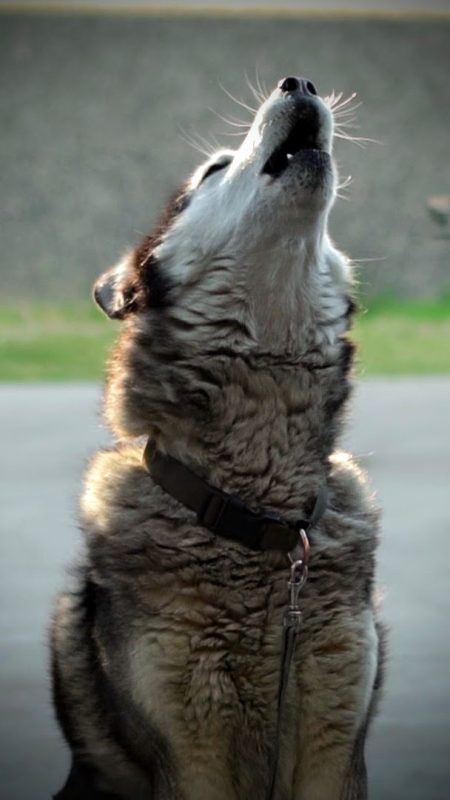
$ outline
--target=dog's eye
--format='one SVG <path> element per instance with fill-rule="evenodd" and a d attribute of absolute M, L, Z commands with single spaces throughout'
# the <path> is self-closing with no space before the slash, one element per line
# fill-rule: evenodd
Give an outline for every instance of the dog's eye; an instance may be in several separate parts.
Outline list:
<path fill-rule="evenodd" d="M 217 163 L 211 165 L 203 176 L 201 182 L 202 182 L 207 178 L 214 173 L 223 169 L 226 165 L 227 164 L 221 163 Z"/>
<path fill-rule="evenodd" d="M 212 174 L 221 170 L 228 166 L 231 162 L 232 158 L 227 156 L 225 156 L 216 162 L 210 165 L 201 179 L 201 183 Z"/>

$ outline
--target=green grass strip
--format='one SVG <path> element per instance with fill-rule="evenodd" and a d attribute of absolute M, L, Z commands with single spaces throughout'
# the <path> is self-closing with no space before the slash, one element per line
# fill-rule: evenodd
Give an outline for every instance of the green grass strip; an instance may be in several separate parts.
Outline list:
<path fill-rule="evenodd" d="M 56 306 L 24 304 L 0 308 L 0 382 L 70 381 L 97 381 L 102 378 L 107 359 L 121 324 L 109 321 L 91 304 L 60 305 Z M 384 297 L 371 303 L 369 310 L 361 313 L 358 317 L 353 335 L 359 346 L 358 369 L 361 375 L 409 375 L 450 374 L 450 296 L 436 301 L 419 301 L 403 303 Z"/>
<path fill-rule="evenodd" d="M 50 306 L 42 305 L 25 305 L 0 308 L 0 381 L 6 382 L 47 381 L 96 381 L 102 378 L 109 352 L 118 332 L 118 325 L 109 321 L 91 304 Z"/>

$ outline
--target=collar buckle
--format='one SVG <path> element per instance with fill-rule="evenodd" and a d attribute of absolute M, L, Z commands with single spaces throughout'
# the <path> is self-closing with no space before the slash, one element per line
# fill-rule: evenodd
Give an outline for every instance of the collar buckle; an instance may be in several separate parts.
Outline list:
<path fill-rule="evenodd" d="M 234 511 L 239 511 L 246 506 L 241 499 L 236 496 L 223 493 L 221 491 L 209 486 L 207 494 L 203 503 L 197 514 L 197 523 L 216 533 L 220 525 L 222 518 L 228 507 L 232 507 Z"/>
<path fill-rule="evenodd" d="M 261 531 L 260 548 L 266 550 L 282 549 L 286 552 L 290 552 L 296 545 L 298 538 L 298 532 L 284 519 L 276 513 L 272 512 L 267 512 L 261 515 L 262 527 Z"/>

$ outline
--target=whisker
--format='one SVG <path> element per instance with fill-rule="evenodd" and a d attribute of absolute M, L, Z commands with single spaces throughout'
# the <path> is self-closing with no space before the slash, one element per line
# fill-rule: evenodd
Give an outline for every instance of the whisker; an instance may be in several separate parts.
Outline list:
<path fill-rule="evenodd" d="M 347 119 L 349 120 L 345 120 L 341 122 L 335 122 L 335 128 L 340 129 L 346 129 L 351 128 L 355 129 L 359 128 L 359 126 L 355 124 L 355 117 L 351 117 Z"/>
<path fill-rule="evenodd" d="M 352 101 L 356 98 L 356 93 L 351 94 L 350 96 L 342 100 L 343 94 L 341 91 L 337 95 L 334 90 L 324 99 L 333 115 L 336 125 L 341 124 L 345 124 L 349 122 L 353 123 L 355 118 L 354 115 L 355 111 L 362 105 L 361 101 L 352 104 Z"/>
<path fill-rule="evenodd" d="M 218 149 L 220 149 L 220 144 L 214 136 L 212 137 L 211 142 L 204 137 L 195 130 L 195 133 L 199 142 L 204 144 L 210 151 L 210 153 L 214 153 Z"/>
<path fill-rule="evenodd" d="M 328 95 L 323 98 L 325 103 L 331 108 L 332 107 L 339 102 L 343 95 L 343 93 L 341 92 L 337 94 L 335 93 L 334 89 L 333 89 L 330 95 Z"/>
<path fill-rule="evenodd" d="M 201 155 L 209 157 L 212 153 L 205 151 L 204 147 L 202 147 L 196 143 L 187 136 L 179 132 L 179 138 L 183 141 L 189 146 L 193 149 L 200 153 Z"/>
<path fill-rule="evenodd" d="M 222 85 L 220 81 L 218 81 L 218 85 L 231 100 L 235 102 L 242 107 L 249 111 L 252 115 L 257 113 L 257 109 L 250 106 L 243 101 L 236 98 Z"/>
<path fill-rule="evenodd" d="M 256 87 L 254 87 L 249 78 L 247 74 L 248 73 L 245 73 L 245 77 L 246 83 L 255 98 L 260 105 L 264 101 L 261 93 L 260 93 Z"/>
<path fill-rule="evenodd" d="M 206 157 L 210 157 L 215 150 L 221 146 L 216 143 L 215 145 L 208 141 L 196 131 L 188 132 L 180 126 L 178 126 L 178 132 L 181 138 L 191 147 Z"/>
<path fill-rule="evenodd" d="M 332 110 L 335 112 L 345 107 L 350 103 L 357 97 L 357 93 L 355 92 L 343 100 L 341 100 L 342 96 L 342 92 L 336 99 L 332 106 Z"/>
<path fill-rule="evenodd" d="M 355 143 L 362 147 L 366 143 L 376 144 L 380 145 L 384 144 L 381 141 L 366 137 L 353 136 L 342 131 L 338 132 L 334 132 L 334 136 L 338 138 L 344 139 Z"/>
<path fill-rule="evenodd" d="M 379 257 L 363 258 L 359 259 L 351 258 L 351 262 L 354 263 L 366 263 L 375 262 L 386 261 L 388 257 L 384 256 L 386 257 Z"/>
<path fill-rule="evenodd" d="M 367 137 L 357 136 L 349 132 L 349 129 L 355 129 L 359 127 L 356 123 L 355 111 L 362 105 L 362 102 L 352 103 L 357 96 L 356 92 L 343 99 L 343 92 L 335 94 L 334 89 L 326 100 L 333 115 L 334 121 L 334 137 L 354 143 L 363 148 L 365 143 L 382 144 L 380 141 Z"/>
<path fill-rule="evenodd" d="M 248 123 L 245 123 L 236 121 L 223 117 L 222 116 L 222 121 L 223 121 L 233 127 L 242 128 L 248 130 L 252 126 Z"/>
<path fill-rule="evenodd" d="M 269 95 L 267 88 L 264 83 L 265 82 L 261 82 L 259 74 L 257 65 L 255 65 L 255 75 L 257 87 L 264 102 L 266 101 Z"/>
<path fill-rule="evenodd" d="M 220 120 L 233 127 L 237 127 L 244 128 L 248 130 L 252 125 L 248 122 L 234 119 L 222 116 L 221 114 L 211 107 L 208 107 L 207 110 L 211 112 L 220 119 Z"/>
<path fill-rule="evenodd" d="M 363 142 L 359 141 L 357 137 L 352 137 L 351 135 L 340 132 L 340 133 L 335 131 L 334 133 L 334 137 L 337 138 L 351 142 L 353 142 L 362 148 L 364 147 Z"/>
<path fill-rule="evenodd" d="M 234 132 L 226 131 L 220 131 L 219 133 L 221 136 L 236 137 L 238 136 L 243 137 L 247 134 L 246 133 L 245 131 Z"/>
<path fill-rule="evenodd" d="M 335 127 L 348 127 L 346 126 L 351 125 L 356 122 L 357 116 L 355 115 L 349 115 L 348 117 L 340 118 L 342 117 L 334 118 L 334 123 Z"/>
<path fill-rule="evenodd" d="M 362 104 L 361 102 L 356 104 L 345 109 L 336 111 L 332 111 L 333 115 L 334 118 L 341 119 L 353 114 Z"/>
<path fill-rule="evenodd" d="M 352 184 L 353 182 L 353 177 L 349 174 L 344 180 L 343 182 L 338 184 L 337 189 L 337 190 L 341 190 L 346 188 Z"/>

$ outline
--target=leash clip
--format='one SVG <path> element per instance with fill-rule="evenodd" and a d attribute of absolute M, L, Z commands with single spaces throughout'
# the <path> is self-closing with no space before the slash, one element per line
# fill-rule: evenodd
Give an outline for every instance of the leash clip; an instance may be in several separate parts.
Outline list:
<path fill-rule="evenodd" d="M 302 619 L 302 613 L 299 604 L 299 596 L 308 576 L 309 542 L 306 533 L 304 529 L 299 529 L 299 540 L 296 546 L 288 555 L 291 563 L 290 570 L 290 578 L 288 582 L 289 598 L 289 605 L 285 613 L 284 620 L 284 628 L 294 628 L 297 632 L 300 628 Z"/>

